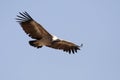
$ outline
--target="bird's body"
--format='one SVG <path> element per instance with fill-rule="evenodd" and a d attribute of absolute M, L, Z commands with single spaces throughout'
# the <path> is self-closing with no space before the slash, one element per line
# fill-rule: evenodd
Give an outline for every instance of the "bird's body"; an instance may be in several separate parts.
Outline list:
<path fill-rule="evenodd" d="M 34 20 L 32 18 L 27 12 L 20 13 L 21 16 L 17 15 L 18 18 L 16 18 L 17 20 L 17 22 L 19 22 L 24 31 L 32 38 L 36 40 L 29 41 L 29 43 L 30 45 L 35 47 L 40 48 L 43 46 L 45 46 L 57 49 L 63 50 L 63 51 L 71 53 L 71 52 L 74 53 L 78 51 L 76 50 L 80 50 L 80 46 L 77 45 L 71 42 L 70 42 L 63 40 L 60 39 L 53 35 L 52 35 L 45 30 L 42 26 L 42 25 L 39 24 Z"/>

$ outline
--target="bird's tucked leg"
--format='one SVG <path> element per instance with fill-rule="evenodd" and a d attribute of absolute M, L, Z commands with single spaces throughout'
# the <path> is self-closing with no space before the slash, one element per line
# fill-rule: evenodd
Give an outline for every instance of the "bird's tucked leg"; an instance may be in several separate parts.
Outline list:
<path fill-rule="evenodd" d="M 34 41 L 29 41 L 29 43 L 30 45 L 38 48 L 42 48 L 42 46 L 39 42 L 38 40 L 32 40 Z"/>

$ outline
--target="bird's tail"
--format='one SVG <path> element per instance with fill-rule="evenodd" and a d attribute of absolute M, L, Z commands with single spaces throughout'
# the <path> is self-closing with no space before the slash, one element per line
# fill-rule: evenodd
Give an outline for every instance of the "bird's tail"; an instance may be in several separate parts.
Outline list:
<path fill-rule="evenodd" d="M 29 41 L 29 43 L 30 45 L 38 48 L 42 48 L 43 47 L 37 44 L 39 43 L 35 40 L 33 41 Z"/>

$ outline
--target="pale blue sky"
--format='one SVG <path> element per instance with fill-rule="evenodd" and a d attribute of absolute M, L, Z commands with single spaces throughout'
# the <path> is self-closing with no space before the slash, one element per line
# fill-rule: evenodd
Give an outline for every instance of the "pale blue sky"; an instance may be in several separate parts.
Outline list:
<path fill-rule="evenodd" d="M 12 1 L 4 0 L 0 2 L 0 21 L 1 19 L 0 34 L 1 39 L 0 42 L 0 80 L 120 80 L 120 0 L 10 0 Z M 19 24 L 15 20 L 17 14 L 18 16 L 18 12 L 22 12 L 23 11 L 27 11 L 35 20 L 43 25 L 50 33 L 55 35 L 60 38 L 68 40 L 80 45 L 82 42 L 84 45 L 81 50 L 76 54 L 70 55 L 64 52 L 57 50 L 45 47 L 39 49 L 29 46 L 28 41 L 31 40 L 24 32 L 21 28 Z"/>

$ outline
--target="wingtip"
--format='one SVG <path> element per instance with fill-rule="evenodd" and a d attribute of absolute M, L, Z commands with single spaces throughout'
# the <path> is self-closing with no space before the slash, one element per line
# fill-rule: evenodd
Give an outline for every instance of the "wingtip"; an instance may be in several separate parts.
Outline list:
<path fill-rule="evenodd" d="M 31 16 L 25 11 L 23 12 L 19 12 L 20 15 L 17 15 L 17 18 L 14 18 L 18 21 L 17 22 L 21 23 L 27 21 L 33 20 Z"/>

